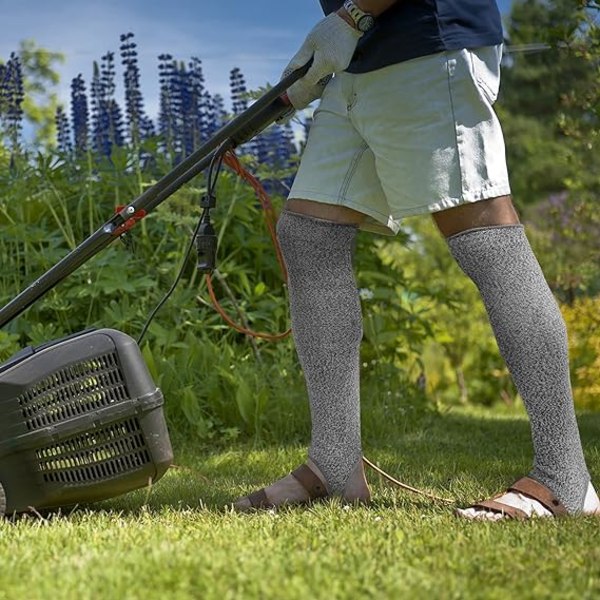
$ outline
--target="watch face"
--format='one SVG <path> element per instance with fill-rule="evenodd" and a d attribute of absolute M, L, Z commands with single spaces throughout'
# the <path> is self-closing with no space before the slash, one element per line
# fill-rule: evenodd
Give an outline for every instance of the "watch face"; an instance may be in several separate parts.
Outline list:
<path fill-rule="evenodd" d="M 357 24 L 358 31 L 364 32 L 368 31 L 373 28 L 375 24 L 375 20 L 373 16 L 368 14 L 364 14 L 359 20 Z"/>

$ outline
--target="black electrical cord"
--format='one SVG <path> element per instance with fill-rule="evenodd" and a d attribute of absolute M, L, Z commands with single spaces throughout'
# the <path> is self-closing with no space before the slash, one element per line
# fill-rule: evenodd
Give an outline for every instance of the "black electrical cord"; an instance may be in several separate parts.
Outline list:
<path fill-rule="evenodd" d="M 195 228 L 190 242 L 185 252 L 181 266 L 173 284 L 153 310 L 148 317 L 137 340 L 137 344 L 140 345 L 150 325 L 158 312 L 169 299 L 175 290 L 183 275 L 184 270 L 192 250 L 197 235 L 207 210 L 205 209 Z M 212 196 L 220 173 L 223 161 L 224 155 L 229 145 L 229 140 L 226 140 L 215 152 L 209 166 L 207 178 L 207 196 Z"/>

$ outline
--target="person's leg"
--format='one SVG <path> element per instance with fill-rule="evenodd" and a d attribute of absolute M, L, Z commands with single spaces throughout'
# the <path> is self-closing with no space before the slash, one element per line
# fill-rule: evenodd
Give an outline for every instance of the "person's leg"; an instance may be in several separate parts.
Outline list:
<path fill-rule="evenodd" d="M 332 493 L 342 494 L 351 472 L 362 459 L 360 427 L 359 386 L 359 348 L 362 337 L 362 317 L 358 291 L 353 271 L 353 257 L 358 224 L 366 218 L 363 214 L 348 208 L 296 199 L 289 199 L 278 223 L 277 232 L 289 275 L 288 281 L 293 337 L 299 359 L 304 372 L 311 412 L 311 443 L 308 457 L 319 467 Z"/>
<path fill-rule="evenodd" d="M 339 495 L 349 501 L 368 501 L 370 494 L 363 470 L 360 428 L 359 384 L 359 349 L 362 336 L 362 314 L 352 263 L 358 229 L 394 234 L 395 223 L 389 221 L 389 208 L 375 169 L 375 157 L 349 118 L 354 106 L 353 75 L 342 72 L 329 83 L 314 118 L 298 172 L 277 225 L 277 234 L 287 269 L 293 339 L 303 371 L 310 404 L 312 433 L 307 465 L 325 486 L 327 494 Z M 240 509 L 262 506 L 303 503 L 310 498 L 306 489 L 315 478 L 302 467 L 302 473 L 291 474 L 237 502 L 235 506 Z M 323 486 L 316 483 L 314 489 L 320 496 Z"/>
<path fill-rule="evenodd" d="M 441 232 L 447 239 L 450 250 L 460 267 L 478 286 L 501 352 L 526 407 L 530 419 L 534 450 L 534 464 L 530 476 L 550 489 L 569 511 L 575 513 L 582 510 L 589 483 L 589 477 L 583 454 L 574 410 L 569 373 L 566 329 L 561 313 L 529 244 L 510 197 L 505 196 L 461 206 L 433 214 L 433 218 Z"/>
<path fill-rule="evenodd" d="M 340 495 L 349 500 L 367 501 L 370 495 L 363 471 L 360 424 L 359 383 L 359 348 L 362 335 L 362 314 L 352 263 L 357 226 L 366 216 L 349 208 L 298 199 L 289 199 L 277 223 L 277 233 L 288 273 L 288 284 L 293 337 L 300 363 L 304 372 L 311 413 L 311 442 L 307 464 L 326 485 L 328 494 Z M 303 502 L 308 499 L 307 489 L 293 476 L 289 475 L 265 488 L 267 502 L 274 505 Z M 235 504 L 238 509 L 250 508 L 250 500 L 246 497 Z"/>

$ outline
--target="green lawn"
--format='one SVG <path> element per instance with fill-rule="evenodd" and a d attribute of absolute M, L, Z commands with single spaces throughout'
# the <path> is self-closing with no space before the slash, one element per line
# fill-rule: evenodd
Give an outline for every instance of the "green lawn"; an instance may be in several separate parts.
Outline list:
<path fill-rule="evenodd" d="M 141 491 L 70 514 L 0 523 L 0 599 L 60 598 L 259 598 L 263 599 L 350 598 L 600 598 L 600 520 L 588 517 L 520 523 L 470 523 L 456 519 L 449 508 L 394 489 L 369 473 L 375 500 L 369 508 L 352 509 L 337 502 L 252 515 L 234 514 L 225 506 L 237 497 L 285 473 L 303 460 L 304 450 L 299 446 L 254 447 L 240 444 L 212 450 L 181 441 L 177 443 L 177 467 L 150 491 Z M 386 422 L 366 433 L 366 455 L 407 483 L 465 502 L 497 490 L 526 471 L 530 461 L 528 425 L 521 414 L 452 411 L 443 415 L 428 415 L 409 420 L 398 438 Z M 594 480 L 600 482 L 600 414 L 581 415 L 580 419 L 586 452 Z"/>

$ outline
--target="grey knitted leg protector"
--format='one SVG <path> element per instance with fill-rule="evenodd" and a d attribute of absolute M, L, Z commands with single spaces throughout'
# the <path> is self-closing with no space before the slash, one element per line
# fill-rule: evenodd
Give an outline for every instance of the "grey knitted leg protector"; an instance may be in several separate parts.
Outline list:
<path fill-rule="evenodd" d="M 526 407 L 530 420 L 534 450 L 534 465 L 530 476 L 548 487 L 564 504 L 569 511 L 575 513 L 582 509 L 589 480 L 575 416 L 569 375 L 567 337 L 564 321 L 521 225 L 510 225 L 468 230 L 448 238 L 450 250 L 462 269 L 475 283 L 481 293 L 500 350 Z"/>
<path fill-rule="evenodd" d="M 309 455 L 323 473 L 332 492 L 341 495 L 350 474 L 362 456 L 360 429 L 359 383 L 359 348 L 362 337 L 362 318 L 359 296 L 353 272 L 352 260 L 357 227 L 283 211 L 277 225 L 277 233 L 287 268 L 292 330 L 298 356 L 304 372 L 311 412 L 312 436 Z"/>

